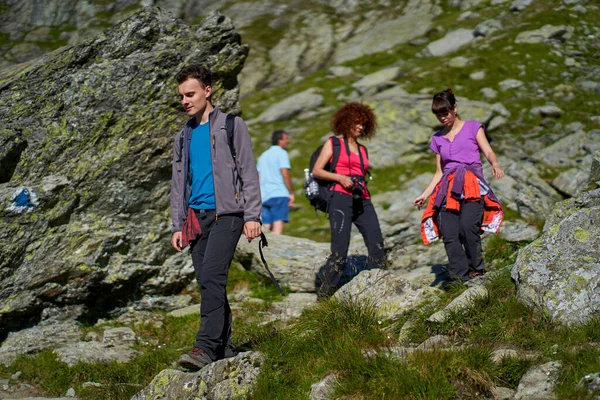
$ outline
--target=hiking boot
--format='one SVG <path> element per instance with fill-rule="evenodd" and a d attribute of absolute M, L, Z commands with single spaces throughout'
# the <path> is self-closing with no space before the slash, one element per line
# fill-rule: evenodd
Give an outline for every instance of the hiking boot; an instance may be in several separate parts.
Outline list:
<path fill-rule="evenodd" d="M 224 351 L 223 358 L 230 358 L 234 357 L 238 355 L 238 352 L 235 351 L 233 347 L 226 347 Z"/>
<path fill-rule="evenodd" d="M 471 271 L 468 273 L 469 279 L 472 279 L 477 277 L 482 276 L 485 274 L 485 271 Z"/>
<path fill-rule="evenodd" d="M 194 347 L 191 351 L 182 355 L 178 360 L 178 364 L 182 367 L 187 369 L 196 371 L 213 362 L 209 355 L 201 348 Z"/>
<path fill-rule="evenodd" d="M 462 287 L 465 283 L 463 282 L 459 279 L 452 279 L 450 280 L 444 281 L 440 286 L 441 289 L 445 291 L 450 291 L 457 290 Z"/>

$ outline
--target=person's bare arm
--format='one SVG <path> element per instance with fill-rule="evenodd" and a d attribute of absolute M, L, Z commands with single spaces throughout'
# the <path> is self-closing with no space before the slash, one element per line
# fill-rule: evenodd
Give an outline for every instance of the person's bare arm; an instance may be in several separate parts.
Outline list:
<path fill-rule="evenodd" d="M 430 196 L 443 175 L 443 171 L 441 165 L 441 156 L 438 154 L 436 154 L 436 171 L 429 184 L 420 196 L 413 200 L 413 204 L 419 208 L 423 206 L 428 197 Z"/>
<path fill-rule="evenodd" d="M 324 145 L 319 156 L 316 161 L 312 172 L 314 177 L 321 179 L 326 180 L 337 182 L 341 184 L 345 189 L 350 189 L 353 185 L 352 179 L 348 176 L 330 172 L 323 169 L 329 160 L 333 155 L 333 150 L 331 140 L 328 140 Z"/>
<path fill-rule="evenodd" d="M 288 205 L 292 206 L 295 200 L 295 196 L 294 196 L 291 178 L 290 169 L 286 168 L 282 168 L 280 169 L 283 179 L 284 183 L 289 192 L 289 197 L 290 199 Z"/>
<path fill-rule="evenodd" d="M 504 172 L 499 165 L 497 157 L 487 139 L 484 130 L 480 127 L 476 135 L 476 139 L 480 149 L 492 167 L 492 175 L 498 179 L 502 179 Z"/>

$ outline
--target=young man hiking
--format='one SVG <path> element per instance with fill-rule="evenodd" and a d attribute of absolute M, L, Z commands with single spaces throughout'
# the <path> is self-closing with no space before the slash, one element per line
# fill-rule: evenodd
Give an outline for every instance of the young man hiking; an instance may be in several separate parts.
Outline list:
<path fill-rule="evenodd" d="M 277 234 L 282 234 L 285 223 L 289 221 L 289 207 L 292 206 L 295 200 L 292 185 L 290 171 L 290 163 L 287 149 L 290 141 L 287 132 L 278 130 L 273 133 L 271 138 L 272 146 L 261 155 L 258 160 L 257 167 L 259 174 L 262 199 L 262 220 L 263 226 Z"/>
<path fill-rule="evenodd" d="M 191 119 L 175 138 L 172 171 L 171 203 L 172 221 L 172 246 L 180 253 L 189 243 L 197 282 L 200 286 L 201 300 L 201 326 L 197 334 L 195 343 L 191 351 L 182 355 L 178 361 L 181 366 L 193 370 L 197 370 L 214 361 L 234 355 L 231 339 L 232 314 L 227 300 L 226 287 L 229 267 L 242 231 L 249 241 L 260 236 L 261 199 L 258 176 L 254 161 L 250 137 L 245 122 L 240 118 L 235 116 L 231 149 L 226 124 L 227 115 L 211 104 L 212 84 L 211 72 L 208 68 L 198 65 L 192 65 L 182 69 L 176 76 L 181 102 Z"/>

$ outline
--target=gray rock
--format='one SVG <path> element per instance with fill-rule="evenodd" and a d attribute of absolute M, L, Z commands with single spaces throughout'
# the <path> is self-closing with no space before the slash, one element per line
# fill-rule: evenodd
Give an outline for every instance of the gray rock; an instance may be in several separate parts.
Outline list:
<path fill-rule="evenodd" d="M 518 299 L 525 304 L 541 311 L 551 319 L 567 325 L 577 325 L 586 322 L 600 311 L 600 247 L 600 206 L 585 207 L 585 204 L 569 201 L 568 205 L 582 204 L 582 208 L 568 208 L 564 211 L 571 214 L 543 231 L 542 236 L 520 251 L 512 270 L 512 276 L 517 286 Z"/>
<path fill-rule="evenodd" d="M 504 239 L 511 242 L 528 241 L 532 241 L 536 239 L 540 233 L 540 230 L 536 227 L 525 222 L 521 220 L 515 220 L 513 221 L 504 221 L 501 228 L 499 232 L 500 236 Z"/>
<path fill-rule="evenodd" d="M 586 390 L 589 395 L 597 397 L 600 396 L 600 373 L 592 373 L 594 374 L 589 374 L 583 377 L 579 382 L 576 387 L 577 389 L 582 390 Z"/>
<path fill-rule="evenodd" d="M 0 348 L 0 362 L 8 366 L 18 355 L 34 354 L 46 349 L 51 349 L 69 343 L 77 342 L 82 334 L 80 330 L 73 322 L 48 326 L 28 328 L 20 331 L 10 333 Z"/>
<path fill-rule="evenodd" d="M 355 72 L 354 71 L 351 67 L 337 66 L 333 66 L 328 69 L 328 73 L 336 77 L 343 77 L 351 75 Z"/>
<path fill-rule="evenodd" d="M 402 15 L 390 20 L 376 21 L 371 27 L 364 31 L 357 32 L 357 34 L 346 41 L 338 44 L 333 58 L 335 64 L 339 64 L 351 60 L 367 55 L 385 51 L 404 43 L 408 42 L 412 39 L 425 35 L 431 28 L 434 15 L 435 5 L 429 0 L 410 0 L 404 8 Z"/>
<path fill-rule="evenodd" d="M 276 3 L 266 0 L 268 1 L 246 2 L 237 2 L 228 7 L 227 8 L 226 15 L 232 19 L 237 29 L 242 29 L 250 25 L 258 18 L 264 16 L 270 16 L 275 17 L 283 14 L 287 9 L 286 5 Z M 203 14 L 210 12 L 205 9 L 199 12 Z M 203 8 L 209 8 L 206 3 Z M 220 3 L 220 1 L 214 1 L 213 3 Z M 220 8 L 222 7 L 216 7 L 213 11 Z"/>
<path fill-rule="evenodd" d="M 517 350 L 505 348 L 506 349 L 497 349 L 492 352 L 491 357 L 492 361 L 496 364 L 501 364 L 504 359 L 509 358 L 520 358 L 520 354 Z"/>
<path fill-rule="evenodd" d="M 194 400 L 200 398 L 231 400 L 242 399 L 250 397 L 259 374 L 261 365 L 264 361 L 262 354 L 255 352 L 243 352 L 234 357 L 221 360 L 211 363 L 195 373 L 187 373 L 177 370 L 167 369 L 160 372 L 147 387 L 132 397 L 132 400 L 154 400 L 165 399 Z"/>
<path fill-rule="evenodd" d="M 523 86 L 523 82 L 519 80 L 510 78 L 502 81 L 498 83 L 500 91 L 504 91 L 512 89 L 517 89 Z"/>
<path fill-rule="evenodd" d="M 561 363 L 556 361 L 552 361 L 545 364 L 533 367 L 525 373 L 518 385 L 517 391 L 514 397 L 515 400 L 549 400 L 557 398 L 553 392 L 553 391 L 557 384 L 561 367 Z"/>
<path fill-rule="evenodd" d="M 442 56 L 453 52 L 457 50 L 461 47 L 473 41 L 475 37 L 474 36 L 472 30 L 461 28 L 448 33 L 442 38 L 427 45 L 426 49 L 426 54 L 433 56 Z"/>
<path fill-rule="evenodd" d="M 481 36 L 486 37 L 497 31 L 501 31 L 503 28 L 501 21 L 496 19 L 489 19 L 478 24 L 473 32 L 474 36 Z"/>
<path fill-rule="evenodd" d="M 69 388 L 66 393 L 65 396 L 65 397 L 74 398 L 76 396 L 75 389 L 73 388 Z"/>
<path fill-rule="evenodd" d="M 317 93 L 318 89 L 314 88 L 310 88 L 302 92 L 293 95 L 287 98 L 282 101 L 272 105 L 253 121 L 249 121 L 249 123 L 258 122 L 270 122 L 288 119 L 302 112 L 320 107 L 323 104 L 324 100 L 323 96 Z"/>
<path fill-rule="evenodd" d="M 512 389 L 504 387 L 496 387 L 491 390 L 494 394 L 494 400 L 512 400 L 514 399 L 514 395 L 516 391 Z"/>
<path fill-rule="evenodd" d="M 523 10 L 533 2 L 533 0 L 516 0 L 511 4 L 510 9 L 510 11 L 521 11 Z"/>
<path fill-rule="evenodd" d="M 313 72 L 323 66 L 332 53 L 335 42 L 335 34 L 328 15 L 306 11 L 302 11 L 294 18 L 297 29 L 287 29 L 278 44 L 269 50 L 269 58 L 273 68 L 264 83 L 271 86 L 287 82 L 296 78 L 307 72 Z"/>
<path fill-rule="evenodd" d="M 265 257 L 268 261 L 270 269 L 280 284 L 288 286 L 292 292 L 316 292 L 316 279 L 319 268 L 325 264 L 329 251 L 329 244 L 316 242 L 306 239 L 282 235 L 267 235 L 270 246 L 263 250 Z M 236 251 L 236 258 L 247 268 L 269 279 L 261 261 L 257 243 L 248 243 L 243 237 L 238 244 Z"/>
<path fill-rule="evenodd" d="M 552 181 L 552 185 L 562 192 L 570 196 L 576 196 L 588 187 L 590 174 L 589 172 L 580 168 L 572 168 L 562 172 Z"/>
<path fill-rule="evenodd" d="M 568 31 L 566 26 L 561 26 L 545 25 L 541 28 L 536 30 L 529 31 L 525 31 L 518 34 L 515 40 L 516 44 L 525 43 L 534 44 L 543 43 L 552 40 L 563 40 L 563 37 Z"/>
<path fill-rule="evenodd" d="M 563 112 L 560 108 L 555 105 L 551 104 L 546 105 L 532 108 L 529 112 L 534 115 L 539 115 L 543 117 L 549 116 L 554 117 L 559 117 L 561 116 Z"/>
<path fill-rule="evenodd" d="M 488 123 L 486 131 L 491 132 L 506 125 L 509 121 L 507 119 L 503 117 L 498 115 L 498 116 L 493 117 L 493 119 Z"/>
<path fill-rule="evenodd" d="M 360 94 L 367 95 L 371 95 L 384 89 L 391 87 L 395 85 L 395 80 L 400 77 L 402 73 L 400 67 L 389 67 L 370 74 L 362 78 L 358 81 L 352 84 L 352 87 L 357 90 Z"/>
<path fill-rule="evenodd" d="M 532 159 L 536 161 L 555 168 L 574 167 L 589 168 L 581 163 L 586 156 L 600 150 L 600 130 L 592 130 L 587 132 L 581 131 L 567 136 L 557 141 L 551 145 L 539 151 L 532 155 Z"/>
<path fill-rule="evenodd" d="M 517 162 L 502 156 L 499 161 L 506 173 L 505 178 L 499 181 L 494 180 L 491 184 L 494 189 L 494 193 L 498 196 L 501 202 L 518 211 L 525 218 L 545 216 L 549 213 L 556 202 L 563 199 L 561 195 L 550 185 L 543 179 L 539 175 L 533 164 L 526 162 Z M 491 176 L 491 167 L 485 165 L 484 169 L 486 176 Z"/>
<path fill-rule="evenodd" d="M 170 311 L 186 307 L 192 304 L 193 300 L 190 295 L 162 296 L 153 296 L 145 295 L 141 300 L 137 301 L 133 304 L 133 308 L 137 311 Z"/>
<path fill-rule="evenodd" d="M 458 16 L 457 21 L 462 21 L 472 19 L 476 19 L 480 17 L 480 14 L 472 11 L 468 11 L 464 12 Z"/>
<path fill-rule="evenodd" d="M 184 317 L 190 315 L 195 315 L 193 314 L 199 315 L 200 313 L 200 304 L 195 304 L 184 308 L 171 311 L 168 315 L 176 317 Z"/>
<path fill-rule="evenodd" d="M 444 335 L 436 335 L 429 338 L 420 344 L 417 348 L 419 350 L 425 350 L 440 349 L 450 347 L 453 343 L 451 337 Z"/>
<path fill-rule="evenodd" d="M 469 65 L 470 61 L 470 60 L 465 57 L 461 56 L 459 56 L 451 59 L 450 59 L 448 64 L 450 67 L 457 68 L 463 68 Z"/>
<path fill-rule="evenodd" d="M 342 287 L 335 293 L 333 297 L 340 301 L 347 301 L 356 302 L 373 306 L 378 315 L 385 318 L 392 318 L 397 317 L 407 310 L 416 306 L 422 302 L 435 296 L 435 291 L 430 288 L 421 288 L 415 291 L 407 281 L 398 277 L 391 272 L 378 269 L 361 271 L 354 279 Z"/>
<path fill-rule="evenodd" d="M 130 345 L 134 344 L 136 340 L 136 336 L 134 332 L 131 328 L 125 327 L 120 327 L 118 328 L 111 328 L 104 331 L 103 339 L 103 343 L 107 345 L 117 346 L 118 345 Z"/>
<path fill-rule="evenodd" d="M 310 390 L 309 397 L 310 400 L 331 400 L 333 395 L 335 390 L 335 386 L 339 379 L 337 375 L 333 374 L 328 375 L 319 382 L 312 385 Z"/>
<path fill-rule="evenodd" d="M 472 307 L 475 303 L 488 295 L 487 289 L 483 286 L 475 286 L 469 288 L 454 299 L 443 309 L 431 315 L 426 321 L 437 323 L 442 323 L 446 321 L 448 317 L 454 313 L 463 312 Z"/>
<path fill-rule="evenodd" d="M 489 88 L 485 87 L 487 88 L 482 88 L 480 91 L 484 97 L 485 97 L 488 99 L 495 99 L 497 96 L 497 91 L 491 88 Z"/>
<path fill-rule="evenodd" d="M 576 210 L 583 209 L 588 209 L 600 206 L 600 190 L 597 189 L 581 194 L 575 198 L 572 198 L 556 204 L 556 205 L 552 211 L 547 217 L 542 231 L 545 232 L 555 225 L 559 223 L 564 219 L 572 215 Z"/>
<path fill-rule="evenodd" d="M 115 345 L 91 341 L 89 342 L 79 342 L 70 344 L 53 350 L 60 361 L 64 362 L 70 366 L 73 366 L 80 362 L 88 363 L 109 362 L 114 361 L 120 363 L 126 363 L 139 354 L 139 352 L 125 345 Z"/>
<path fill-rule="evenodd" d="M 282 302 L 274 302 L 269 310 L 263 319 L 264 322 L 271 322 L 277 320 L 287 323 L 294 319 L 298 318 L 301 314 L 303 310 L 316 304 L 317 300 L 316 294 L 312 293 L 290 293 Z"/>
<path fill-rule="evenodd" d="M 484 79 L 486 75 L 485 71 L 476 71 L 478 72 L 474 72 L 469 75 L 470 79 L 475 80 L 482 80 Z M 483 89 L 481 89 L 482 93 L 485 88 Z M 487 96 L 484 94 L 485 97 L 489 97 Z"/>

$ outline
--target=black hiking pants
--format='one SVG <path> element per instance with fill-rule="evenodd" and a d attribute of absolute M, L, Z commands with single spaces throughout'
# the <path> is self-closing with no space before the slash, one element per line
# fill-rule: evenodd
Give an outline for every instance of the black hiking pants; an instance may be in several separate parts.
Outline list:
<path fill-rule="evenodd" d="M 322 271 L 321 284 L 319 295 L 328 295 L 335 291 L 341 278 L 346 262 L 350 239 L 352 223 L 356 225 L 362 235 L 368 251 L 367 268 L 385 268 L 385 254 L 381 230 L 376 212 L 370 200 L 354 199 L 349 195 L 343 193 L 333 192 L 329 207 L 329 216 L 331 232 L 331 253 Z"/>
<path fill-rule="evenodd" d="M 200 312 L 201 316 L 201 325 L 196 337 L 196 342 L 194 346 L 202 349 L 214 360 L 222 359 L 227 348 L 232 348 L 231 337 L 232 314 L 227 298 L 226 287 L 229 269 L 237 244 L 242 232 L 244 223 L 243 215 L 221 215 L 215 220 L 215 210 L 196 211 L 202 231 L 201 237 L 191 243 L 191 254 L 197 282 L 200 286 L 201 300 Z"/>
<path fill-rule="evenodd" d="M 459 279 L 464 282 L 469 280 L 468 272 L 485 272 L 484 260 L 482 252 L 480 230 L 483 214 L 483 200 L 472 202 L 468 202 L 460 200 L 460 213 L 447 211 L 444 203 L 440 212 L 440 230 L 443 236 L 443 240 L 448 258 L 448 271 L 451 279 Z"/>

